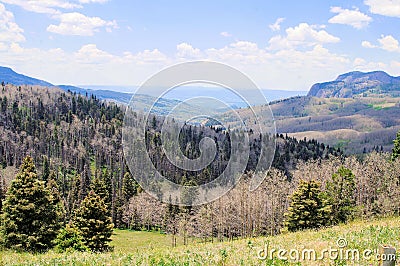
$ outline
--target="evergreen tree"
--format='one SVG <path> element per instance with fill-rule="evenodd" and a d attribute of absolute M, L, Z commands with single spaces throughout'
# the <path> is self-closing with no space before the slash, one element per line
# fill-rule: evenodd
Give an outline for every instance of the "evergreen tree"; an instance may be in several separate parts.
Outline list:
<path fill-rule="evenodd" d="M 110 194 L 108 190 L 107 185 L 105 181 L 102 177 L 95 177 L 90 185 L 90 189 L 94 191 L 105 203 L 109 208 L 110 206 Z"/>
<path fill-rule="evenodd" d="M 123 193 L 118 193 L 118 194 L 116 197 L 114 205 L 115 211 L 115 218 L 114 222 L 115 226 L 119 228 L 123 227 L 124 222 L 123 221 L 124 202 L 124 200 L 121 194 Z"/>
<path fill-rule="evenodd" d="M 133 196 L 137 194 L 138 186 L 138 184 L 129 172 L 126 172 L 123 177 L 122 186 L 122 190 L 125 201 L 126 202 Z"/>
<path fill-rule="evenodd" d="M 43 167 L 42 180 L 46 182 L 48 181 L 50 174 L 50 170 L 49 163 L 47 157 L 44 158 Z"/>
<path fill-rule="evenodd" d="M 75 175 L 72 180 L 71 188 L 70 189 L 68 194 L 66 210 L 67 214 L 67 218 L 73 215 L 74 211 L 79 207 L 81 201 L 79 197 L 80 185 L 80 177 L 79 175 Z"/>
<path fill-rule="evenodd" d="M 73 250 L 80 251 L 88 251 L 88 249 L 84 244 L 84 240 L 83 238 L 78 231 L 78 230 L 69 224 L 67 224 L 65 228 L 61 229 L 55 241 L 56 247 L 55 247 L 58 252 L 62 252 L 75 251 Z"/>
<path fill-rule="evenodd" d="M 113 187 L 114 182 L 113 178 L 112 173 L 109 172 L 107 168 L 100 172 L 100 176 L 99 177 L 105 185 L 106 190 L 108 194 L 108 201 L 105 202 L 108 203 L 109 203 L 110 207 L 112 204 L 114 192 Z M 103 192 L 104 194 L 106 193 L 104 189 L 105 188 L 101 189 L 105 192 Z M 95 192 L 98 194 L 96 191 Z M 101 194 L 100 196 L 102 196 Z"/>
<path fill-rule="evenodd" d="M 348 221 L 352 217 L 356 203 L 355 197 L 354 193 L 356 188 L 354 178 L 355 180 L 355 175 L 350 170 L 342 166 L 338 170 L 332 177 L 332 182 L 327 182 L 327 193 L 328 199 L 332 207 L 332 221 L 334 224 L 339 223 L 344 223 Z"/>
<path fill-rule="evenodd" d="M 112 234 L 113 225 L 106 205 L 103 200 L 94 191 L 90 191 L 86 198 L 82 202 L 79 208 L 76 212 L 72 224 L 77 229 L 79 233 L 83 238 L 84 243 L 90 250 L 95 251 L 105 251 L 109 248 L 108 244 L 111 240 L 110 238 Z"/>
<path fill-rule="evenodd" d="M 90 166 L 87 165 L 89 164 L 85 164 L 84 167 L 83 171 L 80 176 L 80 180 L 79 195 L 79 200 L 81 201 L 87 196 L 91 181 Z"/>
<path fill-rule="evenodd" d="M 396 137 L 396 139 L 392 142 L 394 142 L 394 146 L 392 150 L 392 154 L 391 158 L 393 161 L 399 157 L 400 155 L 400 131 L 398 131 Z"/>
<path fill-rule="evenodd" d="M 60 225 L 57 211 L 57 207 L 49 190 L 45 187 L 44 182 L 39 180 L 36 171 L 35 166 L 31 157 L 26 157 L 21 165 L 20 170 L 10 187 L 7 193 L 3 208 L 3 213 L 1 217 L 1 233 L 6 247 L 22 250 L 33 251 L 42 251 L 51 247 Z"/>
<path fill-rule="evenodd" d="M 59 218 L 64 220 L 65 222 L 66 218 L 66 214 L 65 207 L 63 202 L 62 197 L 60 193 L 59 187 L 55 179 L 55 175 L 54 172 L 51 172 L 49 176 L 49 178 L 47 182 L 47 188 L 52 196 L 53 202 L 53 203 L 56 207 L 58 214 Z"/>
<path fill-rule="evenodd" d="M 326 203 L 328 202 L 324 199 L 320 189 L 320 184 L 313 180 L 309 181 L 301 180 L 298 189 L 291 195 L 291 202 L 287 213 L 285 213 L 286 218 L 285 225 L 289 231 L 293 231 L 318 228 L 327 225 L 329 219 L 331 206 Z"/>

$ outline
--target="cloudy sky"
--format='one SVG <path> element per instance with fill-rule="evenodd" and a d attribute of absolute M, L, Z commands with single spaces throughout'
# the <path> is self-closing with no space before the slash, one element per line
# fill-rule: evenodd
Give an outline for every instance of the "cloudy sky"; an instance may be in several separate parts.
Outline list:
<path fill-rule="evenodd" d="M 227 63 L 246 73 L 263 89 L 308 90 L 312 83 L 334 79 L 339 74 L 354 70 L 368 71 L 383 70 L 394 76 L 400 75 L 400 0 L 323 1 L 319 0 L 295 1 L 231 1 L 172 1 L 88 0 L 0 0 L 0 65 L 12 67 L 16 71 L 57 84 L 88 85 L 139 85 L 156 72 L 166 67 L 180 62 L 204 59 Z"/>

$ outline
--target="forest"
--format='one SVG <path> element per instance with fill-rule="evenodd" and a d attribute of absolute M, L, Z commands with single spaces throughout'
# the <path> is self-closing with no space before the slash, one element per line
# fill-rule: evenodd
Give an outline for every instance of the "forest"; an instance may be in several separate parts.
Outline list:
<path fill-rule="evenodd" d="M 249 181 L 254 175 L 267 174 L 254 172 L 261 144 L 258 135 L 249 131 L 250 154 L 245 173 L 236 187 L 218 200 L 202 206 L 186 207 L 160 202 L 146 193 L 139 185 L 126 163 L 122 149 L 122 129 L 125 107 L 116 103 L 102 101 L 93 96 L 84 95 L 38 86 L 15 86 L 4 83 L 0 89 L 0 131 L 2 135 L 0 143 L 0 203 L 2 244 L 8 248 L 27 250 L 46 250 L 56 245 L 61 250 L 67 249 L 105 251 L 110 249 L 108 243 L 113 228 L 124 228 L 135 230 L 159 231 L 171 235 L 172 245 L 176 245 L 176 236 L 182 237 L 187 244 L 189 238 L 197 238 L 209 242 L 278 234 L 282 232 L 324 227 L 346 222 L 358 218 L 396 216 L 400 215 L 400 158 L 400 134 L 394 144 L 392 153 L 384 152 L 377 147 L 373 153 L 356 155 L 344 155 L 340 149 L 319 142 L 313 139 L 298 139 L 282 134 L 275 135 L 277 147 L 271 169 L 260 187 L 256 191 L 249 192 Z M 186 124 L 180 133 L 180 147 L 189 158 L 196 158 L 199 154 L 199 143 L 204 136 L 212 137 L 218 145 L 218 154 L 212 164 L 202 171 L 184 171 L 171 165 L 162 150 L 160 136 L 162 117 L 153 116 L 146 131 L 147 152 L 158 170 L 169 175 L 174 183 L 192 186 L 210 182 L 223 171 L 230 157 L 230 138 L 236 133 L 211 127 Z M 30 242 L 23 241 L 28 236 L 14 233 L 19 230 L 17 221 L 22 219 L 12 207 L 27 204 L 23 198 L 31 192 L 20 189 L 29 185 L 35 192 L 31 198 L 33 205 L 38 204 L 44 208 L 38 217 L 46 213 L 46 219 L 37 225 L 33 219 L 28 231 L 36 226 L 49 233 L 45 236 L 37 236 Z M 97 217 L 100 225 L 90 228 L 87 224 L 91 217 Z M 25 218 L 31 219 L 27 210 Z"/>

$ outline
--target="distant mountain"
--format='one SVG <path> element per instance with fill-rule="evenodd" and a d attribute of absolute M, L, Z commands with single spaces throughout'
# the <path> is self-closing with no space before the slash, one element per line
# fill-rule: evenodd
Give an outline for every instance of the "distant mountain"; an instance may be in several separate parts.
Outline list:
<path fill-rule="evenodd" d="M 10 68 L 6 67 L 1 67 L 0 65 L 0 82 L 2 82 L 17 85 L 17 86 L 22 85 L 31 85 L 50 86 L 54 86 L 50 83 L 45 81 L 30 77 L 17 73 Z"/>
<path fill-rule="evenodd" d="M 391 151 L 396 134 L 400 129 L 400 105 L 398 97 L 385 96 L 372 94 L 365 97 L 343 98 L 332 97 L 330 98 L 325 98 L 306 96 L 301 96 L 273 102 L 269 105 L 275 120 L 277 133 L 291 136 L 297 139 L 315 139 L 319 141 L 341 149 L 347 154 L 359 154 L 376 150 Z M 246 109 L 242 109 L 238 111 L 244 119 L 245 124 L 250 127 L 255 124 L 255 131 L 258 124 L 253 119 L 254 115 Z M 256 113 L 261 113 L 266 112 L 266 116 L 270 112 L 268 107 L 264 106 L 253 107 Z M 234 114 L 225 114 L 225 116 L 231 115 L 234 118 Z"/>
<path fill-rule="evenodd" d="M 94 95 L 98 98 L 104 100 L 112 100 L 121 103 L 128 104 L 133 94 L 129 93 L 120 92 L 109 90 L 96 90 L 83 88 L 69 85 L 59 85 L 56 87 L 58 87 L 65 91 L 70 91 L 70 92 L 79 94 L 84 95 L 88 94 L 90 97 L 90 95 Z"/>
<path fill-rule="evenodd" d="M 328 82 L 314 84 L 309 91 L 308 96 L 313 96 L 323 98 L 329 98 L 333 97 L 340 98 L 350 98 L 357 95 L 364 97 L 374 94 L 385 94 L 389 96 L 398 97 L 400 96 L 400 77 L 393 77 L 382 71 L 375 71 L 366 73 L 357 71 L 339 75 L 336 80 Z"/>
<path fill-rule="evenodd" d="M 98 98 L 104 100 L 111 100 L 123 103 L 128 103 L 132 96 L 132 94 L 112 91 L 110 90 L 95 90 L 78 87 L 74 86 L 66 85 L 54 85 L 48 82 L 21 74 L 14 71 L 8 67 L 0 67 L 0 82 L 11 84 L 18 86 L 23 85 L 35 85 L 47 87 L 58 87 L 65 91 L 69 91 L 73 93 L 84 95 L 94 95 Z"/>
<path fill-rule="evenodd" d="M 58 87 L 65 91 L 70 91 L 70 92 L 88 96 L 93 95 L 102 100 L 109 100 L 125 104 L 129 103 L 137 87 L 84 85 L 83 86 L 63 85 L 54 85 L 48 82 L 30 77 L 17 73 L 10 68 L 6 67 L 0 67 L 0 82 L 3 81 L 6 83 L 17 85 L 37 85 L 51 87 Z M 160 105 L 158 112 L 163 113 L 167 110 L 161 110 L 161 106 L 170 107 L 178 101 L 185 101 L 188 99 L 201 96 L 206 97 L 213 97 L 219 99 L 233 108 L 242 108 L 248 106 L 244 101 L 232 92 L 199 86 L 195 87 L 191 86 L 189 87 L 179 87 L 163 95 L 164 104 Z M 307 95 L 306 91 L 264 90 L 262 92 L 268 101 L 274 101 L 296 96 Z M 260 99 L 258 91 L 245 89 L 237 92 L 246 96 L 246 100 L 249 100 L 254 105 L 264 104 L 266 100 Z M 145 92 L 155 100 L 165 90 L 161 88 Z M 148 104 L 150 98 L 142 95 L 138 97 Z M 201 101 L 196 108 L 204 108 L 205 106 L 201 107 Z"/>
<path fill-rule="evenodd" d="M 25 85 L 31 85 L 47 87 L 59 88 L 64 91 L 83 95 L 84 96 L 89 96 L 94 95 L 97 99 L 117 102 L 119 103 L 128 104 L 132 97 L 133 93 L 127 93 L 104 89 L 100 90 L 90 89 L 69 85 L 54 85 L 48 82 L 30 77 L 17 73 L 10 68 L 4 67 L 0 67 L 0 82 L 11 84 L 18 86 Z M 153 114 L 162 115 L 167 115 L 175 106 L 180 105 L 180 112 L 175 112 L 174 116 L 179 119 L 192 115 L 196 115 L 200 113 L 205 113 L 205 107 L 212 112 L 217 112 L 214 107 L 204 106 L 200 104 L 192 103 L 191 104 L 183 103 L 179 100 L 175 99 L 159 98 L 154 96 L 144 95 L 140 95 L 135 95 L 135 108 L 146 111 L 151 109 Z"/>

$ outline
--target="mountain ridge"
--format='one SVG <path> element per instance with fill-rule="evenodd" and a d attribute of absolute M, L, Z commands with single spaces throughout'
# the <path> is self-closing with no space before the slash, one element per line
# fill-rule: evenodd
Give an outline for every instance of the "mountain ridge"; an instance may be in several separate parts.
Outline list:
<path fill-rule="evenodd" d="M 369 72 L 353 71 L 339 75 L 335 80 L 319 83 L 315 83 L 310 89 L 307 95 L 322 98 L 351 98 L 357 96 L 362 96 L 364 97 L 370 94 L 388 94 L 392 96 L 399 97 L 400 95 L 400 77 L 392 76 L 383 71 L 373 71 Z"/>
<path fill-rule="evenodd" d="M 20 74 L 8 67 L 0 67 L 0 82 L 8 83 L 19 86 L 22 85 L 35 85 L 51 87 L 58 87 L 67 92 L 77 93 L 83 95 L 93 95 L 102 100 L 110 100 L 125 104 L 129 103 L 137 88 L 138 87 L 129 87 L 129 91 L 124 87 L 125 91 L 119 91 L 112 89 L 120 86 L 102 86 L 88 85 L 84 86 L 64 85 L 55 85 L 45 81 Z M 184 101 L 189 98 L 201 96 L 216 96 L 215 92 L 210 93 L 209 88 L 205 87 L 198 87 L 190 90 L 184 90 L 172 91 L 162 97 L 167 101 Z M 262 91 L 266 98 L 270 101 L 278 100 L 301 95 L 305 95 L 307 91 L 297 91 L 271 90 L 263 89 Z M 225 94 L 218 92 L 217 98 L 221 98 L 233 108 L 241 108 L 245 107 L 241 101 L 237 102 L 237 99 L 233 99 Z M 147 94 L 157 98 L 162 91 L 155 90 Z M 265 104 L 264 100 L 256 98 L 252 102 L 256 104 Z M 258 92 L 252 94 L 251 90 L 246 90 L 245 93 L 250 98 L 253 94 L 258 96 Z"/>
<path fill-rule="evenodd" d="M 0 66 L 0 81 L 6 83 L 8 83 L 19 86 L 20 85 L 31 85 L 50 86 L 54 86 L 54 85 L 48 82 L 38 79 L 21 74 L 18 73 L 13 70 L 9 67 L 4 67 Z"/>

